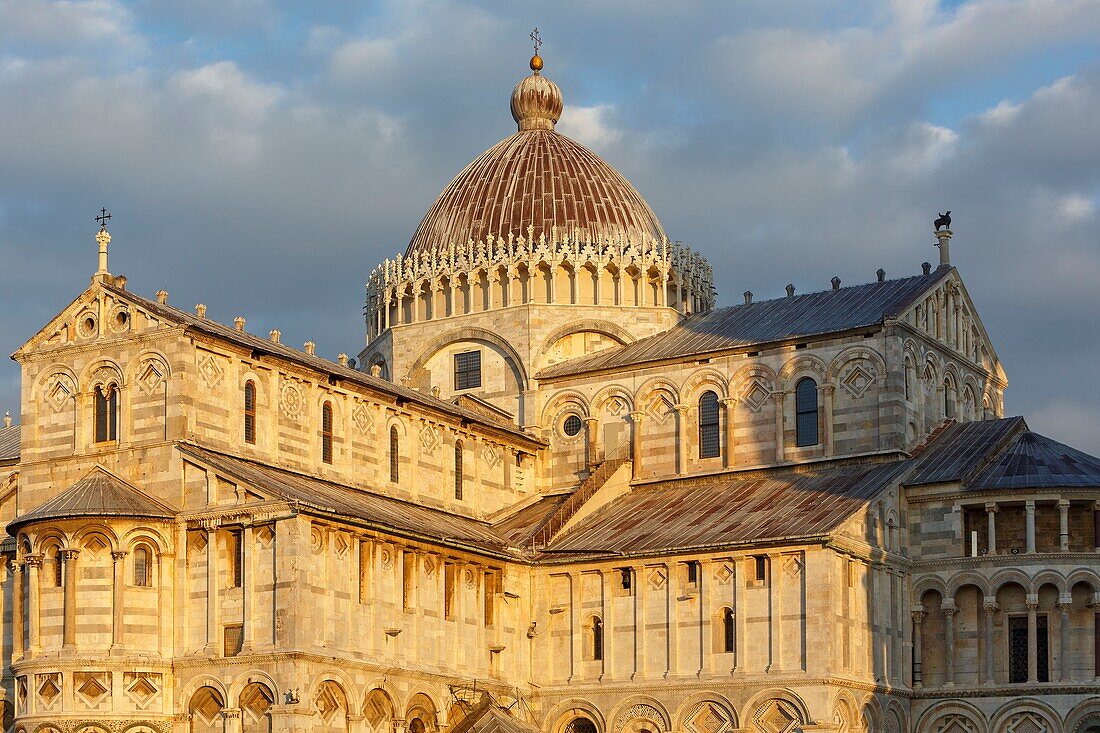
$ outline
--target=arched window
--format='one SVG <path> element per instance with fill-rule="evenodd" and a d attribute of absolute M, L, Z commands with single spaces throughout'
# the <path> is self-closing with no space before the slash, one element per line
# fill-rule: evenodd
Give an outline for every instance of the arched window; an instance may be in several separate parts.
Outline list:
<path fill-rule="evenodd" d="M 137 547 L 134 552 L 134 562 L 133 566 L 134 574 L 134 578 L 133 585 L 140 587 L 147 587 L 150 585 L 149 568 L 149 550 L 145 547 Z"/>
<path fill-rule="evenodd" d="M 598 661 L 603 659 L 604 643 L 604 631 L 602 619 L 595 615 L 592 619 L 591 631 L 592 659 Z"/>
<path fill-rule="evenodd" d="M 95 440 L 98 443 L 117 440 L 118 434 L 117 426 L 118 420 L 118 389 L 115 384 L 103 386 L 96 386 L 94 396 L 94 406 Z"/>
<path fill-rule="evenodd" d="M 251 379 L 245 383 L 244 392 L 244 438 L 247 444 L 255 444 L 256 440 L 256 391 L 255 384 Z"/>
<path fill-rule="evenodd" d="M 943 415 L 945 419 L 954 419 L 956 416 L 956 406 L 957 396 L 954 383 L 949 376 L 944 383 L 944 410 Z"/>
<path fill-rule="evenodd" d="M 326 401 L 322 407 L 322 461 L 331 465 L 333 461 L 333 410 L 331 402 Z"/>
<path fill-rule="evenodd" d="M 733 610 L 727 607 L 723 609 L 721 618 L 722 624 L 722 635 L 723 645 L 722 649 L 724 653 L 730 653 L 734 652 L 735 642 L 735 631 L 734 614 Z"/>
<path fill-rule="evenodd" d="M 913 364 L 907 356 L 904 362 L 904 392 L 906 401 L 912 400 L 912 380 Z"/>
<path fill-rule="evenodd" d="M 391 426 L 390 433 L 389 457 L 390 471 L 390 481 L 394 483 L 399 482 L 399 440 L 398 431 L 396 426 Z"/>
<path fill-rule="evenodd" d="M 461 440 L 455 442 L 454 455 L 454 489 L 455 499 L 459 500 L 463 499 L 464 478 L 463 471 L 463 444 Z"/>
<path fill-rule="evenodd" d="M 811 378 L 807 377 L 802 379 L 797 383 L 795 392 L 796 412 L 796 446 L 800 447 L 817 445 L 819 441 L 818 414 L 818 390 L 816 382 Z"/>
<path fill-rule="evenodd" d="M 719 401 L 716 393 L 712 391 L 707 391 L 699 399 L 699 458 L 710 458 L 719 456 L 721 451 L 719 432 Z"/>

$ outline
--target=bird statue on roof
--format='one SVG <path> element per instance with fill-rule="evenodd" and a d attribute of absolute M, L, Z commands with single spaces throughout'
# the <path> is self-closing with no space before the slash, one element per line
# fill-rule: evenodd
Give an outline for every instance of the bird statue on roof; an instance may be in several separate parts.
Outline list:
<path fill-rule="evenodd" d="M 934 223 L 934 227 L 936 231 L 939 231 L 941 227 L 949 230 L 951 226 L 951 211 L 949 210 L 945 213 L 940 213 Z"/>

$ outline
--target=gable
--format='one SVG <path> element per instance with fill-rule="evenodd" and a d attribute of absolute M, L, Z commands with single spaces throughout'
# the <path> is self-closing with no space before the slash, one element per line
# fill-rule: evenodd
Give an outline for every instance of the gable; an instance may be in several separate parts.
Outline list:
<path fill-rule="evenodd" d="M 137 333 L 149 332 L 181 325 L 145 307 L 140 299 L 128 297 L 127 292 L 116 288 L 105 288 L 97 280 L 10 356 L 21 364 L 40 353 L 49 353 L 62 348 L 93 345 L 98 342 L 130 337 Z"/>
<path fill-rule="evenodd" d="M 906 324 L 936 345 L 949 351 L 955 351 L 990 374 L 1003 389 L 1007 380 L 996 351 L 957 270 L 952 268 L 945 277 L 926 289 L 898 316 L 897 320 Z M 952 316 L 957 313 L 957 322 Z"/>

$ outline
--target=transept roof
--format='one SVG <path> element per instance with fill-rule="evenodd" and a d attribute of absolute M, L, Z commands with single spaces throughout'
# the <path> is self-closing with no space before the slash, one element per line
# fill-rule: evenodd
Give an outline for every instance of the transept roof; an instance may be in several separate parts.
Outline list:
<path fill-rule="evenodd" d="M 945 268 L 921 275 L 720 308 L 689 317 L 671 329 L 625 346 L 553 365 L 540 372 L 539 378 L 551 378 L 607 369 L 615 369 L 652 361 L 658 361 L 850 330 L 880 324 L 887 318 L 898 316 L 952 270 Z"/>
<path fill-rule="evenodd" d="M 19 425 L 12 425 L 14 426 L 0 428 L 0 462 L 14 461 L 19 459 L 20 453 L 21 437 L 21 430 Z"/>

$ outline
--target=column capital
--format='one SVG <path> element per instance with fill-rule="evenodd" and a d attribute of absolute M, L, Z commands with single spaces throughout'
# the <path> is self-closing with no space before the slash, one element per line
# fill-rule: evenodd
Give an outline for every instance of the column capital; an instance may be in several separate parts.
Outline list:
<path fill-rule="evenodd" d="M 40 568 L 44 557 L 40 554 L 33 554 L 24 555 L 24 561 L 27 567 Z"/>
<path fill-rule="evenodd" d="M 1058 504 L 1059 509 L 1064 510 L 1068 509 L 1070 505 L 1070 500 L 1066 499 L 1059 499 Z"/>
<path fill-rule="evenodd" d="M 728 408 L 736 407 L 740 400 L 736 397 L 726 397 L 720 399 L 721 404 Z"/>
<path fill-rule="evenodd" d="M 783 390 L 772 391 L 771 395 L 772 399 L 780 405 L 785 399 L 788 392 Z"/>
<path fill-rule="evenodd" d="M 629 416 L 633 422 L 637 424 L 642 422 L 647 414 L 642 411 L 634 411 L 629 413 Z"/>
<path fill-rule="evenodd" d="M 987 513 L 996 513 L 998 510 L 998 504 L 994 500 L 990 502 L 986 502 L 984 506 Z"/>
<path fill-rule="evenodd" d="M 587 424 L 599 423 L 600 420 L 599 417 L 589 416 L 581 419 Z"/>
<path fill-rule="evenodd" d="M 828 396 L 834 393 L 837 387 L 831 382 L 827 382 L 822 384 L 819 388 L 822 393 Z"/>
<path fill-rule="evenodd" d="M 1072 595 L 1061 595 L 1058 600 L 1057 604 L 1060 610 L 1065 613 L 1071 610 L 1072 604 Z"/>
<path fill-rule="evenodd" d="M 954 615 L 958 610 L 958 609 L 954 602 L 949 600 L 950 601 L 944 601 L 941 605 L 941 609 L 942 613 L 946 616 Z"/>
<path fill-rule="evenodd" d="M 983 606 L 984 610 L 988 613 L 992 613 L 1000 610 L 995 598 L 993 597 L 985 597 L 983 600 Z"/>
<path fill-rule="evenodd" d="M 113 551 L 111 554 L 112 559 L 116 562 L 124 560 L 127 554 L 127 551 L 122 550 L 118 551 Z"/>
<path fill-rule="evenodd" d="M 1029 612 L 1034 611 L 1038 608 L 1039 603 L 1039 599 L 1037 594 L 1027 594 L 1025 598 L 1025 605 Z"/>
<path fill-rule="evenodd" d="M 223 708 L 221 712 L 224 719 L 229 720 L 235 720 L 241 718 L 241 708 Z"/>
<path fill-rule="evenodd" d="M 1030 513 L 1032 513 L 1035 511 L 1036 501 L 1030 499 L 1025 501 L 1025 510 Z"/>
<path fill-rule="evenodd" d="M 926 616 L 926 612 L 922 608 L 919 610 L 911 610 L 911 618 L 915 623 L 920 624 Z"/>
<path fill-rule="evenodd" d="M 80 549 L 70 548 L 64 548 L 59 550 L 59 555 L 66 561 L 75 560 L 80 553 Z"/>
<path fill-rule="evenodd" d="M 690 405 L 686 404 L 677 404 L 672 407 L 678 414 L 683 415 L 687 414 L 691 407 Z"/>

